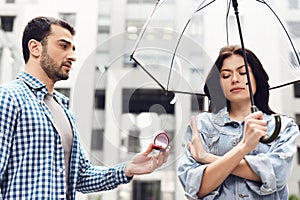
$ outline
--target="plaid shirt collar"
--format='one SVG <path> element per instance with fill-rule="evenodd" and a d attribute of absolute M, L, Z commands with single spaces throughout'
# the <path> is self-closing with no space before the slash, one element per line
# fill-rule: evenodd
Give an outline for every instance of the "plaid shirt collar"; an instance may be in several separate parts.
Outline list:
<path fill-rule="evenodd" d="M 45 95 L 49 92 L 48 91 L 45 84 L 41 81 L 35 77 L 28 73 L 24 71 L 23 71 L 18 74 L 17 79 L 19 79 L 23 81 L 31 90 L 36 96 L 39 100 L 43 100 Z M 65 96 L 58 92 L 59 91 L 54 90 L 53 96 L 58 102 L 63 104 L 69 106 L 69 98 Z"/>

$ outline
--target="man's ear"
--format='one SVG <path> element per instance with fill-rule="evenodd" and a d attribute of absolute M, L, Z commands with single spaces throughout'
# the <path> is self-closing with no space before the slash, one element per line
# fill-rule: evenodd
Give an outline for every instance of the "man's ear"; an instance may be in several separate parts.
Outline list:
<path fill-rule="evenodd" d="M 28 48 L 30 53 L 33 57 L 37 58 L 41 55 L 42 49 L 42 44 L 36 40 L 34 39 L 30 39 L 32 40 L 29 40 L 28 44 Z"/>

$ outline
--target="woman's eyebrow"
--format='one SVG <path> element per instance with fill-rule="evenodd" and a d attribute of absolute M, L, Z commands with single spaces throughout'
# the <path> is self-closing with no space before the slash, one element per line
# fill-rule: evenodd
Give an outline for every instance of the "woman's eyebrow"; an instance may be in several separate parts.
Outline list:
<path fill-rule="evenodd" d="M 224 68 L 226 69 L 221 69 L 221 73 L 223 71 L 231 71 L 233 70 L 229 69 Z M 244 64 L 236 68 L 238 70 L 246 66 Z"/>

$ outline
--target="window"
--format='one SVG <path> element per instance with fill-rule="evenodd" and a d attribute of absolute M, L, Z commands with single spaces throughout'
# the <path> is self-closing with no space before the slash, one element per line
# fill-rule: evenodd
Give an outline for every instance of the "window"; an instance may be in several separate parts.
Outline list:
<path fill-rule="evenodd" d="M 298 125 L 298 126 L 300 130 L 300 114 L 296 114 L 295 116 L 297 125 Z"/>
<path fill-rule="evenodd" d="M 64 20 L 73 26 L 75 26 L 76 20 L 76 13 L 59 13 L 59 19 L 60 17 L 63 21 Z"/>
<path fill-rule="evenodd" d="M 152 0 L 128 0 L 126 1 L 130 4 L 131 3 L 156 3 L 156 1 Z M 174 0 L 168 0 L 170 1 L 166 1 L 165 3 L 174 4 Z"/>
<path fill-rule="evenodd" d="M 171 101 L 174 97 L 174 93 L 171 93 L 165 94 L 165 92 L 161 90 L 153 89 L 123 89 L 123 98 L 122 107 L 123 113 L 134 113 L 149 112 L 154 112 L 160 114 L 174 114 L 174 105 L 170 104 Z"/>
<path fill-rule="evenodd" d="M 95 91 L 95 109 L 100 109 L 104 110 L 105 106 L 105 90 L 99 90 L 99 89 Z"/>
<path fill-rule="evenodd" d="M 127 39 L 130 40 L 134 40 L 134 42 L 137 38 L 139 33 L 145 22 L 144 20 L 130 20 L 126 22 L 128 23 L 126 25 Z"/>
<path fill-rule="evenodd" d="M 97 35 L 97 43 L 102 45 L 98 45 L 97 51 L 101 50 L 102 51 L 108 51 L 110 47 L 109 46 L 110 27 L 111 21 L 110 16 L 102 15 L 100 15 L 98 20 Z"/>
<path fill-rule="evenodd" d="M 4 31 L 8 32 L 12 32 L 13 30 L 14 23 L 15 17 L 16 16 L 0 16 L 1 20 L 0 25 L 1 25 L 1 29 Z"/>
<path fill-rule="evenodd" d="M 300 83 L 295 83 L 294 86 L 294 97 L 299 98 L 300 98 Z"/>
<path fill-rule="evenodd" d="M 98 28 L 98 34 L 109 34 L 110 32 L 110 26 L 106 25 L 99 25 Z"/>
<path fill-rule="evenodd" d="M 204 97 L 199 95 L 193 95 L 191 101 L 192 101 L 191 106 L 191 110 L 194 111 L 203 111 L 204 109 Z"/>
<path fill-rule="evenodd" d="M 288 0 L 289 9 L 298 9 L 299 7 L 299 0 Z"/>
<path fill-rule="evenodd" d="M 291 37 L 295 37 L 299 38 L 300 36 L 300 21 L 289 21 L 287 22 L 288 26 L 289 32 L 291 36 Z"/>
<path fill-rule="evenodd" d="M 55 90 L 61 93 L 67 97 L 70 98 L 70 88 L 55 88 Z"/>
<path fill-rule="evenodd" d="M 2 48 L 0 45 L 0 64 L 2 62 L 3 46 Z M 2 66 L 0 65 L 0 74 L 2 74 L 2 71 L 1 73 L 2 69 Z M 2 81 L 0 77 L 0 83 Z"/>
<path fill-rule="evenodd" d="M 110 28 L 111 20 L 110 16 L 106 15 L 100 15 L 98 21 L 98 31 L 99 35 L 100 33 L 105 34 L 103 33 L 108 34 L 110 33 Z"/>
<path fill-rule="evenodd" d="M 128 134 L 128 152 L 132 152 L 136 153 L 140 152 L 141 148 L 140 141 L 140 131 L 135 125 L 129 129 Z"/>
<path fill-rule="evenodd" d="M 104 129 L 93 129 L 92 132 L 91 145 L 91 149 L 94 150 L 103 150 L 103 141 Z"/>
<path fill-rule="evenodd" d="M 136 62 L 131 59 L 129 54 L 126 53 L 124 56 L 124 67 L 129 67 L 136 68 L 138 66 Z"/>
<path fill-rule="evenodd" d="M 297 58 L 298 57 L 295 57 L 298 56 L 300 59 L 300 52 L 297 52 L 297 55 L 296 55 L 295 54 L 294 52 L 290 52 L 290 62 L 292 66 L 298 66 L 299 64 Z"/>
<path fill-rule="evenodd" d="M 161 181 L 159 180 L 150 181 L 146 181 L 134 180 L 133 183 L 133 190 L 132 194 L 133 196 L 133 200 L 138 200 L 143 199 L 148 200 L 152 199 L 159 200 L 161 199 Z"/>

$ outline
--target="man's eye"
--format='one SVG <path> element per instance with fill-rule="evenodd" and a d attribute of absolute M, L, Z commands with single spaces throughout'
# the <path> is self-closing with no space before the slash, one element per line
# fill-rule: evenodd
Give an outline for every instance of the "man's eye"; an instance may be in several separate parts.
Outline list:
<path fill-rule="evenodd" d="M 60 46 L 64 49 L 66 49 L 67 48 L 67 44 L 60 44 Z"/>
<path fill-rule="evenodd" d="M 246 72 L 240 72 L 240 75 L 246 75 Z"/>

